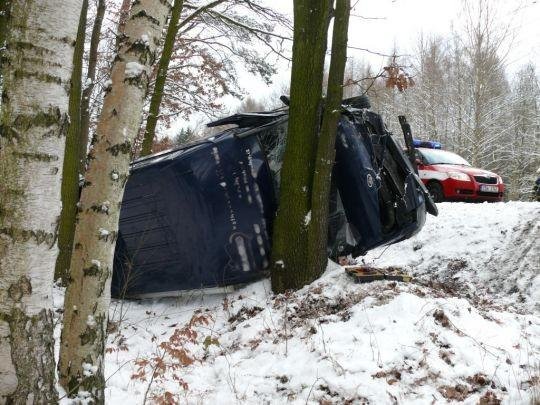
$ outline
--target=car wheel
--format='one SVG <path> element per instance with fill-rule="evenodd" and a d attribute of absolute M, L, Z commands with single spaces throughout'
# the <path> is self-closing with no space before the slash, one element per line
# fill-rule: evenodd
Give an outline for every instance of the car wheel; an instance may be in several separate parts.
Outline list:
<path fill-rule="evenodd" d="M 438 183 L 432 182 L 427 185 L 427 188 L 434 202 L 438 203 L 443 201 L 444 197 L 442 186 Z"/>

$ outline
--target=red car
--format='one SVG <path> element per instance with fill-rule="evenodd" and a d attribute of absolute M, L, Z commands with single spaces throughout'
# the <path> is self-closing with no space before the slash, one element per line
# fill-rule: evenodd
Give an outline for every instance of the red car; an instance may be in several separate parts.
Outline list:
<path fill-rule="evenodd" d="M 419 176 L 428 189 L 435 202 L 448 201 L 503 201 L 505 186 L 501 177 L 495 173 L 485 170 L 472 167 L 465 159 L 454 153 L 440 149 L 417 147 L 416 154 Z"/>

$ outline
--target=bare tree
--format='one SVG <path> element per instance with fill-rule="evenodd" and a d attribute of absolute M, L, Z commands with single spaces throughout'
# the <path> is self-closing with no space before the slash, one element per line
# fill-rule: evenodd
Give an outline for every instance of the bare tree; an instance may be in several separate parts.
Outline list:
<path fill-rule="evenodd" d="M 260 1 L 242 0 L 229 1 L 218 0 L 189 3 L 178 0 L 175 4 L 167 32 L 164 47 L 153 84 L 141 151 L 142 156 L 151 153 L 152 141 L 155 137 L 158 124 L 169 124 L 171 120 L 179 116 L 188 117 L 193 111 L 202 112 L 210 116 L 215 116 L 221 112 L 221 105 L 218 100 L 225 95 L 240 97 L 241 87 L 237 79 L 238 64 L 267 82 L 275 72 L 269 56 L 285 57 L 282 52 L 282 46 L 287 37 L 275 32 L 277 27 L 287 30 L 290 26 L 287 18 L 269 7 L 263 6 Z"/>
<path fill-rule="evenodd" d="M 515 154 L 524 159 L 515 141 L 521 139 L 525 145 L 533 141 L 522 136 L 515 138 L 517 124 L 515 111 L 516 89 L 512 90 L 508 82 L 505 61 L 506 54 L 512 41 L 512 35 L 507 23 L 498 18 L 491 3 L 484 0 L 475 2 L 464 2 L 464 25 L 446 38 L 420 38 L 415 57 L 408 59 L 405 63 L 410 64 L 416 85 L 402 94 L 394 88 L 387 88 L 382 80 L 377 80 L 372 88 L 374 96 L 372 102 L 378 110 L 383 112 L 391 129 L 396 130 L 395 114 L 407 114 L 419 137 L 441 140 L 445 148 L 457 152 L 476 166 L 492 170 L 502 175 L 506 180 L 511 197 L 518 197 L 520 171 L 511 169 Z"/>
<path fill-rule="evenodd" d="M 469 150 L 467 154 L 472 164 L 489 168 L 497 168 L 497 149 L 503 136 L 507 130 L 501 122 L 507 111 L 505 102 L 508 98 L 509 87 L 505 77 L 503 59 L 500 54 L 503 43 L 506 39 L 506 27 L 499 28 L 496 23 L 493 8 L 486 0 L 482 0 L 473 6 L 470 2 L 467 14 L 467 20 L 464 38 L 461 45 L 465 50 L 465 56 L 469 74 L 465 76 L 467 87 L 463 90 L 468 92 L 469 101 L 468 122 Z"/>
<path fill-rule="evenodd" d="M 506 150 L 507 154 L 506 160 L 509 164 L 508 177 L 510 185 L 509 195 L 511 199 L 529 200 L 535 178 L 535 172 L 540 166 L 540 80 L 533 65 L 529 63 L 519 70 L 514 81 L 511 100 L 512 104 L 511 111 L 512 116 L 510 120 L 513 128 Z"/>

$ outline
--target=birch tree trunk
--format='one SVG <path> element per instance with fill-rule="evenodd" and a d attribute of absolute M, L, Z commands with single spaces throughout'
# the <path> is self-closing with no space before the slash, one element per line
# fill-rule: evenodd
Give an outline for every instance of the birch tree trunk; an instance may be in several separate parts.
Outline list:
<path fill-rule="evenodd" d="M 60 186 L 64 146 L 68 121 L 68 96 L 72 57 L 82 0 L 66 0 L 32 1 L 12 0 L 10 18 L 6 36 L 7 49 L 2 63 L 3 75 L 3 88 L 0 125 L 0 403 L 56 403 L 56 397 L 53 346 L 52 288 L 54 265 L 57 255 L 56 230 L 60 207 Z"/>
<path fill-rule="evenodd" d="M 338 122 L 341 116 L 341 107 L 343 92 L 344 73 L 347 56 L 348 31 L 350 10 L 350 0 L 336 0 L 336 5 L 332 38 L 332 48 L 325 107 L 322 118 L 321 131 L 318 141 L 317 155 L 313 180 L 313 186 L 308 241 L 308 267 L 314 277 L 319 277 L 326 268 L 327 260 L 328 219 L 331 175 L 335 157 L 335 141 Z"/>
<path fill-rule="evenodd" d="M 307 224 L 311 207 L 312 186 L 320 118 L 324 62 L 327 45 L 327 36 L 330 6 L 333 2 L 329 0 L 294 0 L 294 34 L 288 134 L 281 175 L 279 208 L 274 227 L 272 255 L 272 288 L 274 292 L 282 292 L 288 289 L 297 289 L 316 278 L 308 266 L 307 237 Z"/>
<path fill-rule="evenodd" d="M 125 184 L 129 173 L 130 151 L 139 127 L 144 98 L 148 88 L 149 74 L 156 57 L 157 48 L 169 9 L 168 1 L 141 0 L 134 2 L 122 36 L 119 41 L 119 49 L 111 73 L 112 85 L 107 91 L 96 132 L 96 142 L 90 156 L 81 198 L 71 263 L 71 279 L 66 289 L 64 324 L 61 339 L 59 370 L 60 383 L 72 396 L 78 391 L 85 391 L 96 404 L 104 404 L 104 385 L 103 364 L 114 250 L 117 234 L 120 206 Z"/>

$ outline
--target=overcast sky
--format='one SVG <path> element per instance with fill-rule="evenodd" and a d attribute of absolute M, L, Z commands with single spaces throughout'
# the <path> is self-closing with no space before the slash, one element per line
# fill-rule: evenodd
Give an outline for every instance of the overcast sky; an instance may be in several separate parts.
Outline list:
<path fill-rule="evenodd" d="M 464 22 L 464 4 L 462 0 L 351 0 L 355 6 L 352 12 L 349 33 L 349 45 L 385 54 L 391 53 L 395 46 L 400 54 L 410 53 L 420 34 L 448 36 L 453 28 L 458 31 Z M 511 26 L 515 37 L 507 46 L 510 51 L 507 58 L 508 69 L 511 74 L 524 64 L 531 61 L 540 67 L 540 0 L 490 0 L 497 9 L 499 18 Z M 368 61 L 376 71 L 383 66 L 387 59 L 367 52 L 349 49 L 348 56 Z M 292 16 L 292 0 L 281 0 L 271 2 L 282 11 Z M 248 84 L 253 94 L 261 94 L 260 81 Z M 285 62 L 280 65 L 281 74 L 277 81 L 284 77 L 288 78 L 289 68 Z"/>
<path fill-rule="evenodd" d="M 351 18 L 349 33 L 349 45 L 385 54 L 391 53 L 395 47 L 400 54 L 410 54 L 420 34 L 445 36 L 450 34 L 453 28 L 458 31 L 464 25 L 464 0 L 351 0 L 354 7 Z M 511 26 L 514 38 L 501 52 L 508 50 L 507 69 L 511 75 L 527 62 L 533 62 L 540 69 L 540 0 L 488 0 L 496 7 L 498 18 Z M 282 60 L 278 66 L 279 73 L 274 79 L 274 86 L 268 87 L 261 81 L 248 74 L 242 75 L 240 82 L 248 94 L 258 99 L 267 97 L 277 88 L 288 82 L 290 77 L 290 64 Z M 387 59 L 370 53 L 349 49 L 348 56 L 369 62 L 375 72 L 383 67 Z M 269 4 L 292 17 L 292 0 L 268 0 Z M 231 99 L 226 102 L 234 109 L 240 102 Z M 185 126 L 185 121 L 179 126 Z"/>

